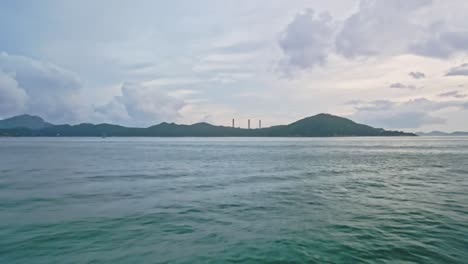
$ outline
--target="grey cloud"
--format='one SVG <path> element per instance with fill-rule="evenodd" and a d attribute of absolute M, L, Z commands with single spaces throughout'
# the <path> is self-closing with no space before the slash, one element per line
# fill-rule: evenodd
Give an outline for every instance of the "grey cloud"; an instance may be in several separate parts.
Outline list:
<path fill-rule="evenodd" d="M 468 31 L 452 31 L 450 26 L 444 23 L 436 23 L 426 28 L 426 37 L 419 40 L 419 42 L 411 46 L 410 47 L 410 51 L 415 54 L 431 57 L 442 58 L 448 58 L 453 54 L 459 51 L 468 51 Z"/>
<path fill-rule="evenodd" d="M 320 15 L 316 15 L 313 10 L 306 10 L 304 13 L 298 14 L 290 24 L 286 28 L 279 42 L 279 45 L 285 56 L 283 63 L 286 68 L 301 69 L 311 68 L 311 67 L 325 63 L 328 54 L 331 49 L 333 42 L 334 26 L 330 15 L 326 13 Z"/>
<path fill-rule="evenodd" d="M 456 101 L 434 101 L 424 98 L 416 98 L 418 99 L 414 99 L 398 104 L 402 107 L 407 108 L 421 109 L 425 111 L 436 111 L 447 108 L 452 107 L 460 107 L 462 104 L 462 102 Z"/>
<path fill-rule="evenodd" d="M 82 84 L 78 76 L 72 72 L 59 67 L 53 64 L 36 60 L 34 59 L 22 56 L 10 55 L 6 53 L 0 53 L 0 69 L 5 73 L 13 75 L 19 86 L 27 90 L 28 93 L 34 93 L 34 95 L 41 95 L 45 89 L 61 92 L 62 91 L 71 91 L 79 89 L 82 85 Z"/>
<path fill-rule="evenodd" d="M 440 97 L 448 97 L 459 98 L 459 99 L 467 97 L 467 95 L 465 94 L 463 94 L 458 91 L 449 91 L 451 92 L 447 92 L 439 94 Z"/>
<path fill-rule="evenodd" d="M 468 102 L 452 101 L 441 102 L 429 100 L 425 98 L 420 98 L 402 102 L 384 100 L 366 102 L 362 100 L 359 105 L 355 105 L 356 112 L 350 117 L 358 121 L 378 127 L 396 129 L 418 128 L 425 125 L 440 124 L 445 123 L 445 119 L 435 116 L 434 117 L 434 112 L 450 107 L 465 108 Z"/>
<path fill-rule="evenodd" d="M 124 125 L 141 126 L 146 126 L 155 124 L 164 121 L 174 120 L 180 117 L 180 111 L 186 104 L 183 100 L 169 95 L 156 88 L 146 87 L 137 83 L 125 83 L 121 88 L 121 95 L 114 97 L 108 104 L 95 108 L 95 119 L 107 122 L 117 122 Z"/>
<path fill-rule="evenodd" d="M 287 66 L 302 69 L 324 64 L 330 52 L 349 58 L 375 56 L 392 56 L 406 54 L 412 54 L 429 57 L 446 58 L 460 52 L 468 52 L 468 31 L 460 30 L 461 26 L 454 26 L 447 22 L 447 18 L 433 18 L 426 15 L 438 7 L 430 0 L 361 0 L 357 11 L 343 21 L 333 20 L 330 16 L 325 20 L 315 18 L 310 11 L 300 15 L 286 28 L 284 36 L 280 41 L 280 46 L 285 54 Z M 426 78 L 423 72 L 411 72 L 411 76 L 416 79 Z"/>
<path fill-rule="evenodd" d="M 81 87 L 81 83 L 78 77 L 73 73 L 50 63 L 43 62 L 26 57 L 11 55 L 4 53 L 0 53 L 0 77 L 2 80 L 0 85 L 2 106 L 2 113 L 11 115 L 25 113 L 40 115 L 52 122 L 60 122 L 76 120 L 79 110 L 72 98 Z"/>
<path fill-rule="evenodd" d="M 442 58 L 446 58 L 460 51 L 468 52 L 468 31 L 454 29 L 455 27 L 443 21 L 426 20 L 422 19 L 415 20 L 417 12 L 425 8 L 431 9 L 432 0 L 390 0 L 386 1 L 372 0 L 362 0 L 359 7 L 359 11 L 346 19 L 340 32 L 337 36 L 336 43 L 336 49 L 338 53 L 348 57 L 363 56 L 386 55 L 413 54 L 431 57 Z"/>
<path fill-rule="evenodd" d="M 126 64 L 124 68 L 126 69 L 135 70 L 140 70 L 154 67 L 155 65 L 154 63 L 150 62 L 139 62 L 141 63 L 136 63 L 127 65 Z"/>
<path fill-rule="evenodd" d="M 407 89 L 412 90 L 416 89 L 416 86 L 412 85 L 407 85 L 400 83 L 394 83 L 390 85 L 389 84 L 389 88 L 403 89 Z"/>
<path fill-rule="evenodd" d="M 338 53 L 350 58 L 358 56 L 369 56 L 385 54 L 391 55 L 402 53 L 406 51 L 413 38 L 417 38 L 421 32 L 420 26 L 412 23 L 411 18 L 412 14 L 419 9 L 430 4 L 431 0 L 390 0 L 386 1 L 372 0 L 362 0 L 359 6 L 359 10 L 354 14 L 345 20 L 343 26 L 336 39 L 336 49 Z"/>
<path fill-rule="evenodd" d="M 360 100 L 351 100 L 344 103 L 347 105 L 358 105 L 362 103 L 364 101 Z"/>
<path fill-rule="evenodd" d="M 422 79 L 426 78 L 426 75 L 422 72 L 410 72 L 409 75 L 415 79 Z"/>
<path fill-rule="evenodd" d="M 459 66 L 451 68 L 446 75 L 447 76 L 468 76 L 468 63 L 464 63 Z"/>
<path fill-rule="evenodd" d="M 424 112 L 418 111 L 400 111 L 402 112 L 386 113 L 377 113 L 371 116 L 364 118 L 369 124 L 373 124 L 380 127 L 404 129 L 414 128 L 418 128 L 424 125 L 441 124 L 445 124 L 446 120 L 441 118 L 432 116 Z"/>
<path fill-rule="evenodd" d="M 256 41 L 258 42 L 239 43 L 228 45 L 213 48 L 211 52 L 226 54 L 247 53 L 248 53 L 259 50 L 264 47 L 264 42 L 260 42 Z"/>

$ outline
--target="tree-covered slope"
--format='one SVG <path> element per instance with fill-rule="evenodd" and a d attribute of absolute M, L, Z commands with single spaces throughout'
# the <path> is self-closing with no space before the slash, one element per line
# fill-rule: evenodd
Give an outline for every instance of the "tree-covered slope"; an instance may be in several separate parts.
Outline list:
<path fill-rule="evenodd" d="M 5 129 L 24 128 L 33 129 L 31 130 L 41 129 L 47 127 L 52 126 L 52 124 L 45 122 L 41 117 L 28 115 L 21 115 L 13 117 L 2 120 L 0 120 L 0 129 Z"/>
<path fill-rule="evenodd" d="M 107 124 L 89 124 L 48 126 L 41 129 L 29 129 L 21 128 L 0 130 L 0 135 L 5 136 L 78 136 L 88 137 L 113 136 L 119 137 L 128 136 L 167 137 L 242 137 L 250 136 L 251 137 L 331 137 L 354 136 L 415 136 L 414 134 L 395 131 L 389 131 L 382 129 L 356 123 L 348 119 L 327 114 L 320 114 L 314 116 L 305 118 L 290 124 L 259 129 L 245 129 L 220 126 L 216 126 L 206 123 L 199 123 L 191 125 L 180 125 L 172 123 L 163 123 L 146 128 L 136 128 Z"/>

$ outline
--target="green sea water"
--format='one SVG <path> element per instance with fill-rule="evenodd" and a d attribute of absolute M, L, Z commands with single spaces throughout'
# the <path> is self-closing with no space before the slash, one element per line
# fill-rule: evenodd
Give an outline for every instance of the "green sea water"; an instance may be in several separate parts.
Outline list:
<path fill-rule="evenodd" d="M 105 138 L 0 138 L 0 263 L 289 263 L 468 263 L 468 138 L 327 138 L 315 139 L 293 138 Z"/>

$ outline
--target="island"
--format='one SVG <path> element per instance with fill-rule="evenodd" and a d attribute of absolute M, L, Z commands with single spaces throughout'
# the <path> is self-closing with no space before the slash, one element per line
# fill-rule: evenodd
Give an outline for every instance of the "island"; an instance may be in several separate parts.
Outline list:
<path fill-rule="evenodd" d="M 144 128 L 132 127 L 128 127 L 110 124 L 96 124 L 84 123 L 76 125 L 54 125 L 45 121 L 40 117 L 28 115 L 23 115 L 1 120 L 0 121 L 0 136 L 19 137 L 54 137 L 58 136 L 69 137 L 328 137 L 391 136 L 417 136 L 416 134 L 399 131 L 391 131 L 380 128 L 376 128 L 366 125 L 357 123 L 349 119 L 324 113 L 302 119 L 287 125 L 281 125 L 262 128 L 249 129 L 225 126 L 216 126 L 205 122 L 188 125 L 184 125 L 164 122 L 156 125 Z"/>

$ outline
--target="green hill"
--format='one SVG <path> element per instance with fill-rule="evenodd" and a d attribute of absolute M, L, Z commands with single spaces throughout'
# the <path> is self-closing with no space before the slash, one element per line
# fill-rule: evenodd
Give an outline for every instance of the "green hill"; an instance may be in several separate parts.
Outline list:
<path fill-rule="evenodd" d="M 47 127 L 52 126 L 52 124 L 45 122 L 41 117 L 29 115 L 21 115 L 13 117 L 2 120 L 0 120 L 0 129 L 4 129 L 25 128 L 34 130 L 41 129 Z"/>
<path fill-rule="evenodd" d="M 38 129 L 27 129 L 23 128 L 11 129 L 0 129 L 0 136 L 59 136 L 82 137 L 99 137 L 103 136 L 128 137 L 132 136 L 139 137 L 143 136 L 148 137 L 336 137 L 359 136 L 416 136 L 415 134 L 396 131 L 390 131 L 361 124 L 356 123 L 348 119 L 328 114 L 321 114 L 305 118 L 290 124 L 259 129 L 245 129 L 222 126 L 216 126 L 206 123 L 198 123 L 190 125 L 180 125 L 172 123 L 163 123 L 146 128 L 138 128 L 107 124 L 51 125 Z"/>

